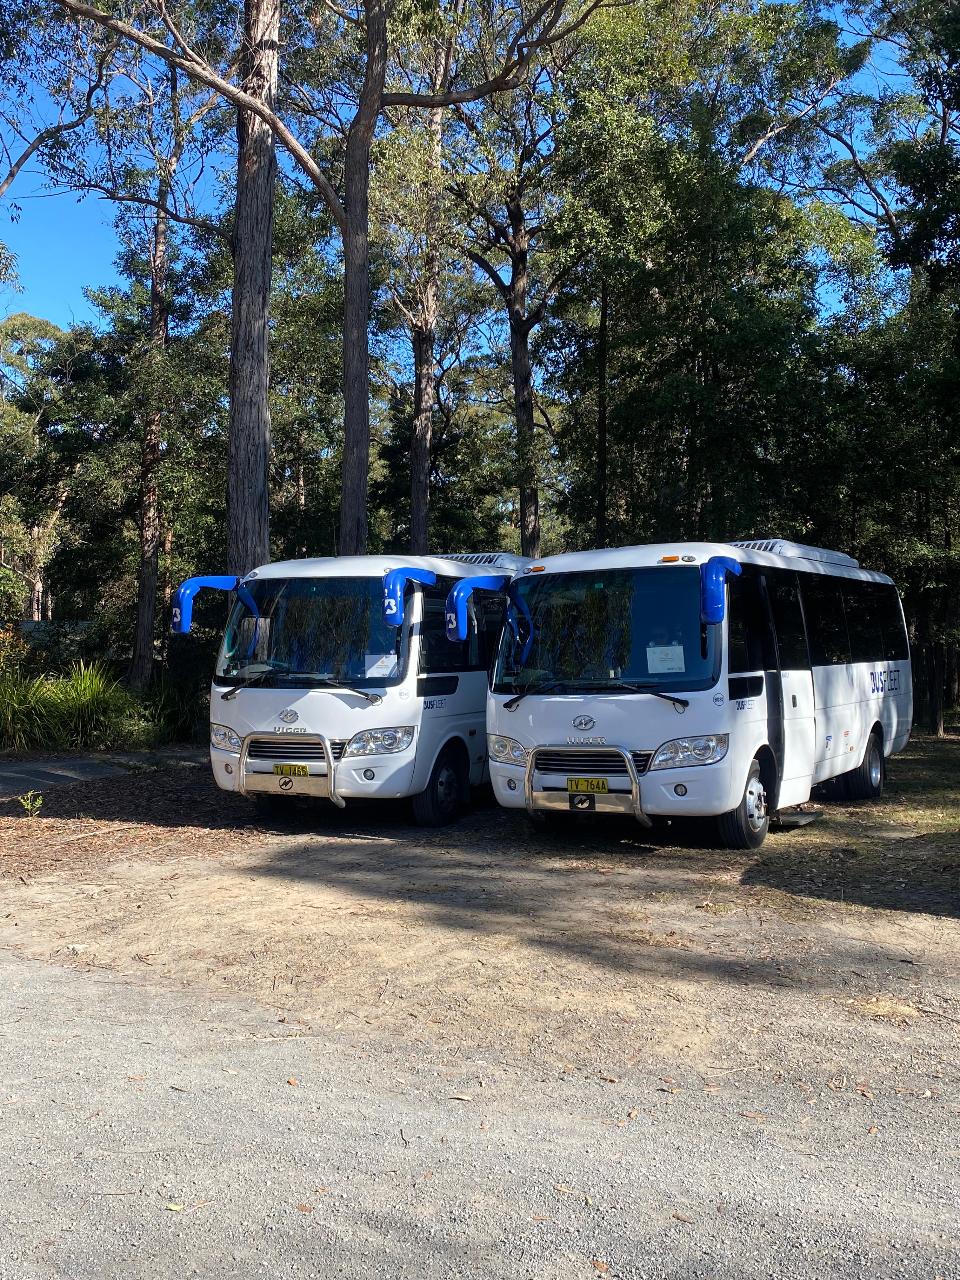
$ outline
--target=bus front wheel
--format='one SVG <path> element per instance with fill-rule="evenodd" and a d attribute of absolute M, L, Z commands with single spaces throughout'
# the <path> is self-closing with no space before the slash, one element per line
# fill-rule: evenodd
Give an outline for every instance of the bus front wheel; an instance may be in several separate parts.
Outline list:
<path fill-rule="evenodd" d="M 440 754 L 433 767 L 427 787 L 423 792 L 413 797 L 412 806 L 415 820 L 420 826 L 440 827 L 453 821 L 467 807 L 469 794 L 469 779 L 462 753 L 448 747 Z"/>
<path fill-rule="evenodd" d="M 744 850 L 760 848 L 765 838 L 769 827 L 768 795 L 762 778 L 760 762 L 755 757 L 751 764 L 743 796 L 737 808 L 720 816 L 717 821 L 719 835 L 724 848 Z"/>

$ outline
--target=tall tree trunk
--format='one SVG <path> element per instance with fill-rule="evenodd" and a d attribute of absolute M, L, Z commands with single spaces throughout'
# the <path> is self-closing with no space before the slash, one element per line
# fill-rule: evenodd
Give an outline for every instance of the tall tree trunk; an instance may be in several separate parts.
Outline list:
<path fill-rule="evenodd" d="M 411 447 L 411 504 L 410 549 L 413 554 L 426 554 L 429 542 L 429 513 L 433 407 L 436 397 L 435 343 L 440 291 L 440 229 L 441 207 L 442 129 L 443 113 L 440 107 L 428 111 L 427 125 L 430 141 L 429 207 L 426 228 L 426 256 L 422 294 L 419 303 L 418 323 L 411 334 L 415 371 L 414 414 Z M 431 91 L 438 93 L 443 89 L 447 73 L 446 51 L 438 45 Z"/>
<path fill-rule="evenodd" d="M 596 463 L 596 525 L 595 534 L 597 547 L 604 547 L 607 543 L 607 485 L 608 445 L 608 347 L 609 293 L 605 275 L 601 280 L 599 327 L 597 351 L 597 440 Z"/>
<path fill-rule="evenodd" d="M 132 653 L 127 682 L 132 689 L 143 690 L 149 685 L 153 669 L 160 538 L 158 494 L 158 472 L 161 459 L 163 416 L 155 386 L 150 386 L 151 403 L 145 416 L 141 450 L 140 485 L 140 555 L 137 611 Z M 169 183 L 162 179 L 158 187 L 158 211 L 155 218 L 151 262 L 150 343 L 149 360 L 158 365 L 168 342 L 169 332 L 167 290 L 168 262 L 168 220 L 164 211 L 169 195 Z"/>
<path fill-rule="evenodd" d="M 432 414 L 435 395 L 434 329 L 417 326 L 411 332 L 415 374 L 413 426 L 411 444 L 411 491 L 410 550 L 412 554 L 427 554 L 429 539 L 429 485 L 431 466 L 432 428 Z"/>
<path fill-rule="evenodd" d="M 340 554 L 361 554 L 366 551 L 368 530 L 367 505 L 370 441 L 368 332 L 370 300 L 369 259 L 369 178 L 371 145 L 381 107 L 386 66 L 387 44 L 386 10 L 384 0 L 368 0 L 366 7 L 366 60 L 359 106 L 348 133 L 344 177 L 345 202 L 343 368 L 344 430 L 339 548 Z"/>
<path fill-rule="evenodd" d="M 535 558 L 540 556 L 540 535 L 539 500 L 535 451 L 535 433 L 532 372 L 529 350 L 529 326 L 524 322 L 511 320 L 510 333 L 511 356 L 517 435 L 517 458 L 520 504 L 521 554 Z"/>
<path fill-rule="evenodd" d="M 227 565 L 229 572 L 244 573 L 269 559 L 269 477 L 271 426 L 269 408 L 269 315 L 276 171 L 274 136 L 268 125 L 254 115 L 241 111 L 237 119 L 238 163 L 235 222 L 233 242 L 234 272 L 230 366 L 230 407 L 227 498 Z M 279 0 L 245 0 L 243 41 L 239 66 L 240 81 L 244 90 L 273 109 L 278 78 Z"/>
<path fill-rule="evenodd" d="M 540 555 L 539 499 L 535 447 L 535 429 L 532 369 L 529 350 L 529 339 L 532 323 L 527 314 L 529 285 L 528 263 L 529 241 L 524 210 L 518 198 L 512 198 L 506 202 L 511 234 L 510 241 L 511 277 L 507 302 L 510 328 L 511 359 L 517 438 L 517 464 L 520 505 L 521 554 L 535 558 Z"/>

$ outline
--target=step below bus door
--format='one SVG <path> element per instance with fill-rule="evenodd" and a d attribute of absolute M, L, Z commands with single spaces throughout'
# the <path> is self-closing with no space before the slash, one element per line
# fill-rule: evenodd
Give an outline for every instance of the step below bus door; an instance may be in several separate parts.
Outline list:
<path fill-rule="evenodd" d="M 781 671 L 781 683 L 783 699 L 783 756 L 782 777 L 779 804 L 781 808 L 802 803 L 809 798 L 815 764 L 816 748 L 816 721 L 813 680 L 811 670 L 796 669 Z"/>

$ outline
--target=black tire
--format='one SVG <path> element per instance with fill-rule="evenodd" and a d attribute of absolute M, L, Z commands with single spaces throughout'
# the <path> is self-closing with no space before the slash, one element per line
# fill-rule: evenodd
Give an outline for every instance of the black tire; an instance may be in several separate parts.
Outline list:
<path fill-rule="evenodd" d="M 759 760 L 755 757 L 751 764 L 743 796 L 737 808 L 720 816 L 717 821 L 719 836 L 724 847 L 737 850 L 757 849 L 764 843 L 769 827 L 769 814 L 766 788 L 763 782 Z"/>
<path fill-rule="evenodd" d="M 885 778 L 885 764 L 881 737 L 876 731 L 872 731 L 868 738 L 862 762 L 857 768 L 843 775 L 845 798 L 854 801 L 868 801 L 877 800 L 882 796 Z"/>
<path fill-rule="evenodd" d="M 418 825 L 430 827 L 441 827 L 453 821 L 466 809 L 469 798 L 469 779 L 466 763 L 461 752 L 449 747 L 442 751 L 435 763 L 425 790 L 412 798 L 413 817 Z"/>

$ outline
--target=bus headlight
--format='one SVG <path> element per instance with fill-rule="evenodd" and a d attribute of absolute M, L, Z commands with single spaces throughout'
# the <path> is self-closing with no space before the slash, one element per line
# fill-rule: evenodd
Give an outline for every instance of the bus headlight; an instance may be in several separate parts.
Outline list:
<path fill-rule="evenodd" d="M 210 740 L 212 745 L 222 750 L 239 753 L 242 747 L 241 739 L 230 727 L 219 724 L 212 723 L 210 727 Z"/>
<path fill-rule="evenodd" d="M 684 738 L 667 742 L 657 750 L 649 767 L 651 770 L 717 763 L 724 758 L 728 751 L 729 739 L 728 734 Z"/>
<path fill-rule="evenodd" d="M 490 757 L 499 762 L 520 766 L 524 766 L 527 762 L 529 751 L 518 742 L 508 737 L 497 735 L 488 735 L 488 748 Z"/>
<path fill-rule="evenodd" d="M 343 754 L 347 757 L 365 756 L 399 752 L 410 746 L 414 736 L 414 726 L 405 726 L 366 730 L 358 733 L 351 738 Z"/>

